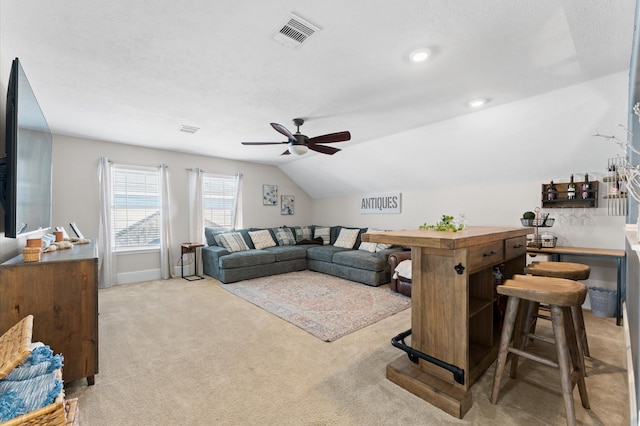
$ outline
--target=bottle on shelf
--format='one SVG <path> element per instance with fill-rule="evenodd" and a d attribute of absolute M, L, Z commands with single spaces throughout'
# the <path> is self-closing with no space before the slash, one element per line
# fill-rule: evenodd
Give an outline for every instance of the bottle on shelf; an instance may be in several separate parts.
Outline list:
<path fill-rule="evenodd" d="M 619 192 L 620 187 L 619 186 L 619 176 L 616 169 L 614 173 L 610 188 L 610 194 L 613 195 L 617 195 Z"/>
<path fill-rule="evenodd" d="M 553 181 L 551 181 L 547 189 L 547 200 L 552 201 L 556 199 L 557 191 L 557 190 Z"/>
<path fill-rule="evenodd" d="M 575 199 L 576 193 L 576 189 L 574 181 L 574 177 L 572 173 L 570 177 L 570 182 L 568 185 L 567 195 L 567 199 Z"/>
<path fill-rule="evenodd" d="M 581 188 L 582 189 L 582 193 L 581 195 L 582 199 L 588 199 L 589 197 L 589 192 L 590 186 L 589 182 L 588 173 L 586 173 L 584 179 L 584 181 Z"/>

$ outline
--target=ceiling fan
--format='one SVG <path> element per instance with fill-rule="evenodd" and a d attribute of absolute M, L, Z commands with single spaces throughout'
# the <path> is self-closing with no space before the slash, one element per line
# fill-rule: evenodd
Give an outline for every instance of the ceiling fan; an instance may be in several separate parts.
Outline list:
<path fill-rule="evenodd" d="M 287 155 L 291 154 L 300 155 L 307 153 L 308 149 L 325 154 L 332 155 L 340 151 L 340 149 L 323 145 L 319 145 L 319 143 L 328 143 L 341 142 L 350 140 L 350 132 L 346 131 L 327 134 L 310 138 L 305 135 L 301 134 L 299 128 L 304 123 L 304 119 L 300 118 L 296 118 L 292 120 L 297 129 L 296 133 L 292 134 L 287 128 L 277 123 L 270 123 L 274 129 L 288 138 L 288 140 L 283 142 L 240 142 L 245 145 L 262 145 L 285 144 L 289 144 L 289 148 L 280 155 Z"/>

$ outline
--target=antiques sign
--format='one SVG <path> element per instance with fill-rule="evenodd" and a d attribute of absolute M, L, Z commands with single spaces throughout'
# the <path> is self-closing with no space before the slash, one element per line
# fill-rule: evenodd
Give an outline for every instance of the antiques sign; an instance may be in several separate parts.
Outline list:
<path fill-rule="evenodd" d="M 360 197 L 360 214 L 385 214 L 400 213 L 401 193 L 393 193 L 389 194 L 373 194 Z"/>

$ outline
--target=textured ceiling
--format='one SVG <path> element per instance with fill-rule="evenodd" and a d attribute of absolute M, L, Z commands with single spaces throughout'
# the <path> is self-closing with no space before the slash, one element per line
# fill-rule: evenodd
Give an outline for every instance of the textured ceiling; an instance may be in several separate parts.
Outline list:
<path fill-rule="evenodd" d="M 283 141 L 268 123 L 278 122 L 295 131 L 291 119 L 301 116 L 307 120 L 301 130 L 310 137 L 343 130 L 351 131 L 352 141 L 334 145 L 343 148 L 471 112 L 466 102 L 477 97 L 489 97 L 488 108 L 628 69 L 633 26 L 634 2 L 630 0 L 522 0 L 516 1 L 492 0 L 466 1 L 445 0 L 273 1 L 150 0 L 72 1 L 1 0 L 0 7 L 0 75 L 6 84 L 11 59 L 19 56 L 52 130 L 56 133 L 278 165 L 300 159 L 294 156 L 280 156 L 284 146 L 247 147 L 241 141 Z M 292 11 L 322 29 L 296 50 L 279 44 L 271 38 Z M 430 60 L 417 66 L 405 59 L 412 48 L 426 44 L 434 53 Z M 201 128 L 195 135 L 178 132 L 181 124 Z"/>

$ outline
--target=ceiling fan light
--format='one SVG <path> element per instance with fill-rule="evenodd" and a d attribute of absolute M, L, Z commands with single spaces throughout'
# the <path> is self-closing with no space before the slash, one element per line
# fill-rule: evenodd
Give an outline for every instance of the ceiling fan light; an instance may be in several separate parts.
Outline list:
<path fill-rule="evenodd" d="M 300 145 L 290 144 L 288 149 L 291 154 L 296 155 L 303 155 L 307 153 L 308 151 L 308 147 L 304 145 Z"/>

